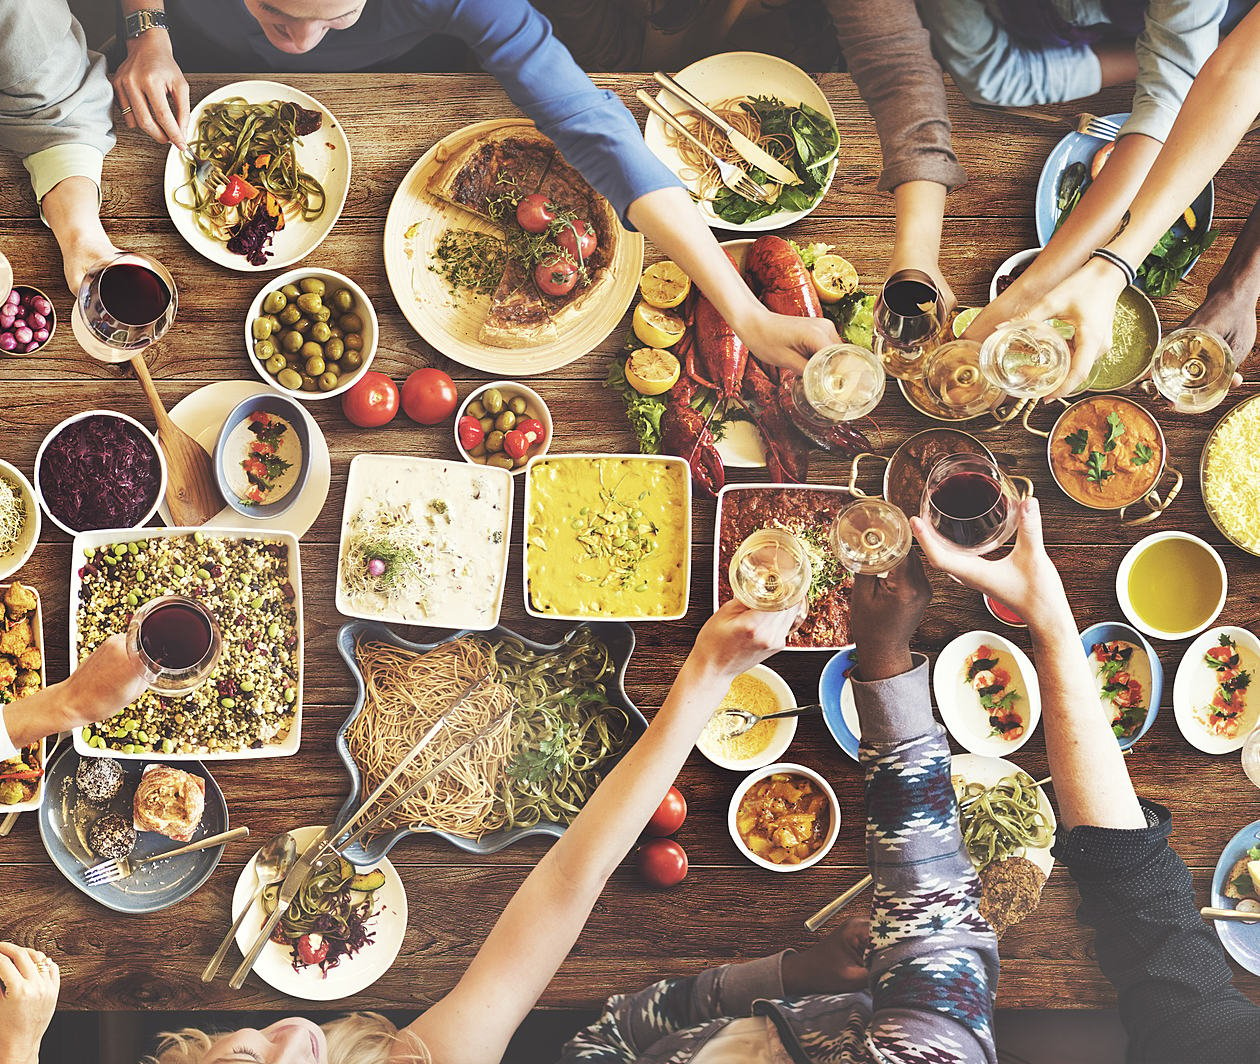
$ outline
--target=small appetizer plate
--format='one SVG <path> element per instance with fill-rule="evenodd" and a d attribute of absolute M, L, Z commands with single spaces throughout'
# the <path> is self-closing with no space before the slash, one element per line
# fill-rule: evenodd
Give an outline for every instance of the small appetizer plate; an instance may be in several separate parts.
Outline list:
<path fill-rule="evenodd" d="M 470 454 L 461 441 L 459 427 L 460 421 L 468 412 L 468 406 L 475 401 L 482 400 L 486 392 L 492 389 L 496 390 L 508 401 L 519 398 L 524 399 L 528 409 L 536 415 L 546 433 L 542 443 L 530 447 L 526 454 L 530 458 L 548 453 L 553 439 L 554 425 L 550 410 L 540 394 L 532 388 L 517 382 L 506 380 L 500 380 L 487 383 L 473 390 L 460 405 L 454 420 L 453 431 L 456 447 L 462 458 L 472 464 L 487 465 L 486 461 L 479 461 Z M 523 463 L 510 471 L 514 476 L 523 472 L 525 467 Z"/>
<path fill-rule="evenodd" d="M 1248 735 L 1260 719 L 1260 690 L 1230 683 L 1246 674 L 1248 680 L 1254 680 L 1260 667 L 1260 640 L 1248 629 L 1227 625 L 1214 625 L 1191 643 L 1179 664 L 1173 686 L 1173 706 L 1176 720 L 1183 735 L 1192 746 L 1206 753 L 1216 755 L 1236 752 L 1242 748 Z M 1209 728 L 1214 697 L 1226 687 L 1243 701 L 1234 727 L 1223 721 L 1219 729 Z M 1220 671 L 1208 664 L 1208 653 L 1220 644 L 1221 636 L 1232 640 L 1239 660 L 1231 669 Z"/>
<path fill-rule="evenodd" d="M 1260 845 L 1260 819 L 1239 830 L 1224 848 L 1214 870 L 1211 886 L 1211 906 L 1218 908 L 1233 909 L 1239 904 L 1236 900 L 1226 897 L 1225 892 L 1226 883 L 1235 865 L 1246 856 L 1251 848 Z M 1260 975 L 1260 922 L 1255 924 L 1232 921 L 1218 920 L 1213 922 L 1218 936 L 1229 955 L 1242 967 L 1253 974 Z"/>
<path fill-rule="evenodd" d="M 260 520 L 273 519 L 288 511 L 297 503 L 306 485 L 311 465 L 311 438 L 302 408 L 287 397 L 269 390 L 244 399 L 229 413 L 220 430 L 214 453 L 214 463 L 217 487 L 228 506 L 245 517 Z M 298 449 L 289 465 L 297 467 L 283 496 L 271 502 L 249 503 L 240 496 L 241 487 L 257 483 L 249 478 L 241 485 L 241 476 L 249 477 L 242 467 L 246 459 L 252 457 L 251 445 L 259 439 L 250 428 L 255 414 L 281 419 L 292 433 Z M 278 454 L 282 459 L 289 450 L 282 439 Z"/>
<path fill-rule="evenodd" d="M 42 509 L 31 482 L 17 467 L 6 461 L 0 460 L 0 477 L 8 482 L 25 509 L 23 524 L 19 534 L 6 553 L 0 556 L 0 580 L 6 580 L 18 571 L 28 561 L 38 542 L 42 527 Z"/>
<path fill-rule="evenodd" d="M 1099 687 L 1099 695 L 1104 712 L 1113 712 L 1110 697 L 1104 698 L 1101 689 L 1102 680 L 1099 674 L 1099 662 L 1092 656 L 1091 649 L 1094 645 L 1105 642 L 1126 642 L 1137 648 L 1125 671 L 1139 684 L 1141 699 L 1146 705 L 1145 716 L 1139 728 L 1127 737 L 1117 737 L 1120 748 L 1127 751 L 1148 732 L 1155 720 L 1162 700 L 1164 679 L 1162 664 L 1158 655 L 1143 635 L 1129 625 L 1119 622 L 1099 622 L 1080 632 L 1081 643 L 1096 677 Z"/>
<path fill-rule="evenodd" d="M 859 761 L 860 729 L 852 687 L 848 682 L 856 665 L 855 645 L 851 644 L 837 651 L 823 668 L 819 682 L 819 695 L 824 721 L 836 743 L 854 761 Z"/>
<path fill-rule="evenodd" d="M 764 767 L 749 774 L 736 789 L 731 799 L 728 812 L 728 827 L 731 837 L 740 853 L 753 863 L 768 870 L 781 873 L 802 871 L 820 862 L 832 848 L 838 836 L 841 820 L 841 809 L 835 792 L 826 779 L 816 771 L 799 764 L 779 762 Z M 753 853 L 740 835 L 737 825 L 737 814 L 742 801 L 753 785 L 778 772 L 805 777 L 817 786 L 827 797 L 830 821 L 827 834 L 819 848 L 813 854 L 796 864 L 776 864 Z"/>
<path fill-rule="evenodd" d="M 953 737 L 969 752 L 985 757 L 1001 757 L 1015 752 L 1027 742 L 1039 723 L 1041 708 L 1037 677 L 1032 663 L 1020 648 L 1001 635 L 984 631 L 974 631 L 957 637 L 942 650 L 937 659 L 933 675 L 933 690 L 943 723 Z M 997 667 L 1010 673 L 1008 689 L 1018 694 L 1012 706 L 1022 717 L 1023 732 L 1016 739 L 1006 739 L 995 733 L 989 721 L 990 714 L 980 705 L 980 695 L 966 676 L 966 660 L 983 645 L 995 650 L 1000 661 Z"/>
<path fill-rule="evenodd" d="M 955 781 L 960 780 L 970 783 L 991 787 L 1008 777 L 1020 772 L 1036 778 L 1009 760 L 964 753 L 951 755 L 951 774 Z M 1037 866 L 1048 878 L 1055 864 L 1051 851 L 1053 842 L 1043 847 L 1025 847 L 1022 856 Z M 1055 813 L 1044 787 L 1038 787 L 1039 807 L 1049 822 L 1052 838 L 1057 825 Z"/>
<path fill-rule="evenodd" d="M 788 749 L 795 736 L 799 717 L 787 717 L 765 722 L 774 732 L 763 750 L 750 757 L 739 759 L 726 756 L 717 748 L 706 743 L 703 733 L 695 748 L 711 762 L 719 767 L 733 771 L 746 772 L 761 768 L 780 759 Z M 794 709 L 798 704 L 790 685 L 777 673 L 764 664 L 758 664 L 744 674 L 762 682 L 773 694 L 777 705 L 769 712 L 782 712 Z M 736 705 L 724 708 L 742 708 Z"/>

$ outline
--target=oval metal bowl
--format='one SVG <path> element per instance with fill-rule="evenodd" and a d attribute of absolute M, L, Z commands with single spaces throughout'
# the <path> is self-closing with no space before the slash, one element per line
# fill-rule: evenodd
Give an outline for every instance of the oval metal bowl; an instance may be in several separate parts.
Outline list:
<path fill-rule="evenodd" d="M 647 721 L 627 696 L 624 683 L 626 670 L 635 646 L 635 636 L 629 624 L 623 622 L 591 621 L 576 625 L 559 641 L 549 644 L 539 643 L 502 626 L 483 632 L 459 631 L 444 639 L 429 643 L 416 643 L 402 638 L 384 624 L 371 621 L 356 621 L 344 624 L 338 632 L 337 647 L 355 680 L 356 698 L 354 707 L 339 729 L 336 738 L 336 748 L 350 778 L 350 793 L 338 812 L 336 824 L 344 824 L 358 808 L 363 794 L 362 774 L 350 753 L 345 738 L 346 731 L 365 706 L 366 694 L 363 676 L 355 657 L 355 649 L 360 638 L 377 639 L 403 649 L 422 653 L 466 635 L 492 640 L 509 637 L 518 639 L 533 651 L 542 652 L 558 650 L 580 628 L 587 627 L 607 646 L 615 664 L 615 672 L 607 681 L 610 703 L 625 710 L 629 717 L 631 730 L 636 740 L 647 729 Z M 474 839 L 422 825 L 414 825 L 373 836 L 367 846 L 356 844 L 342 854 L 358 867 L 374 866 L 404 837 L 413 834 L 432 834 L 471 854 L 490 854 L 501 850 L 524 838 L 535 835 L 561 836 L 567 825 L 553 822 L 544 822 L 533 826 L 502 829 Z"/>

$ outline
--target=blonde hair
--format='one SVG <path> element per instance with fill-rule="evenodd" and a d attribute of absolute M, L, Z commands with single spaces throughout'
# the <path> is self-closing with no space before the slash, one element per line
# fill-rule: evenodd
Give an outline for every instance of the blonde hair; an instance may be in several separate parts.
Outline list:
<path fill-rule="evenodd" d="M 431 1058 L 417 1036 L 401 1034 L 386 1017 L 374 1012 L 355 1012 L 321 1025 L 327 1041 L 327 1064 L 387 1064 L 396 1047 L 405 1040 L 411 1056 L 402 1058 L 418 1064 L 431 1064 Z M 141 1064 L 198 1064 L 222 1036 L 196 1028 L 186 1028 L 161 1034 L 155 1053 L 142 1059 Z"/>

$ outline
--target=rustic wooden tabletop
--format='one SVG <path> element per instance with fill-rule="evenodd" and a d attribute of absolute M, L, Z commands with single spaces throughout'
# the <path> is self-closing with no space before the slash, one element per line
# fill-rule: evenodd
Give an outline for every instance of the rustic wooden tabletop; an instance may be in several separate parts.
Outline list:
<path fill-rule="evenodd" d="M 679 780 L 692 812 L 678 837 L 691 858 L 690 877 L 671 893 L 648 891 L 627 866 L 615 874 L 574 951 L 547 991 L 544 1006 L 588 1006 L 661 977 L 809 943 L 802 920 L 864 873 L 861 776 L 815 716 L 803 719 L 789 756 L 828 774 L 845 815 L 838 844 L 824 863 L 801 875 L 783 876 L 757 870 L 736 852 L 726 829 L 727 803 L 738 778 L 693 755 Z M 34 815 L 26 814 L 0 846 L 0 935 L 46 951 L 62 964 L 62 1007 L 72 1009 L 294 1008 L 294 1004 L 252 976 L 240 992 L 200 983 L 198 974 L 226 928 L 230 893 L 254 841 L 230 846 L 209 882 L 187 901 L 154 916 L 123 916 L 97 906 L 62 878 L 43 852 Z M 486 378 L 437 354 L 408 327 L 389 290 L 382 262 L 382 229 L 393 191 L 414 160 L 437 139 L 473 121 L 517 113 L 494 81 L 482 76 L 335 75 L 291 77 L 292 84 L 316 95 L 343 123 L 353 150 L 353 182 L 343 215 L 308 265 L 338 268 L 362 284 L 381 315 L 380 347 L 374 367 L 400 379 L 417 367 L 436 364 L 453 374 L 463 394 Z M 214 764 L 235 823 L 247 824 L 259 841 L 295 825 L 326 822 L 344 798 L 348 782 L 331 741 L 353 700 L 350 678 L 333 646 L 342 619 L 333 606 L 336 548 L 347 466 L 357 452 L 380 451 L 455 458 L 450 425 L 422 429 L 402 417 L 380 430 L 355 429 L 329 401 L 310 405 L 332 451 L 333 486 L 321 516 L 302 542 L 306 611 L 306 704 L 302 749 L 291 760 Z M 180 289 L 179 321 L 149 363 L 168 407 L 209 381 L 253 377 L 242 348 L 241 321 L 264 277 L 224 270 L 202 259 L 174 232 L 160 190 L 165 150 L 126 130 L 105 166 L 103 216 L 118 245 L 158 256 L 173 271 Z M 37 218 L 26 175 L 16 158 L 0 158 L 0 247 L 12 260 L 17 279 L 49 291 L 64 323 L 46 349 L 31 357 L 5 359 L 0 394 L 0 454 L 29 473 L 41 438 L 56 421 L 88 407 L 115 408 L 152 423 L 139 383 L 86 358 L 64 324 L 69 305 L 54 239 Z M 1127 107 L 1123 91 L 1051 111 L 1061 123 L 974 109 L 950 90 L 955 146 L 971 180 L 950 198 L 943 253 L 944 269 L 963 306 L 983 303 L 993 269 L 1012 252 L 1035 244 L 1031 198 L 1042 161 L 1079 108 L 1104 114 Z M 491 857 L 471 857 L 439 841 L 417 838 L 391 854 L 408 888 L 411 924 L 393 969 L 347 1007 L 422 1007 L 451 987 L 546 844 L 532 839 Z M 1189 747 L 1171 715 L 1169 681 L 1159 719 L 1129 760 L 1141 792 L 1175 810 L 1174 846 L 1191 867 L 1202 896 L 1223 843 L 1260 811 L 1260 795 L 1242 777 L 1237 756 L 1212 758 Z M 847 75 L 820 77 L 837 115 L 843 147 L 840 170 L 823 205 L 788 235 L 837 244 L 870 288 L 881 281 L 893 235 L 892 199 L 877 189 L 881 158 L 871 119 Z M 999 1005 L 1011 1007 L 1100 1007 L 1114 1000 L 1075 916 L 1076 890 L 1059 866 L 1036 913 L 1003 939 Z M 1052 555 L 1061 567 L 1081 625 L 1119 617 L 1113 574 L 1126 548 L 1150 529 L 1126 529 L 1065 499 L 1048 476 L 1043 442 L 1012 426 L 986 438 L 1014 469 L 1036 481 Z M 610 355 L 623 343 L 620 327 L 596 352 L 533 382 L 555 414 L 557 450 L 626 451 L 635 445 L 616 399 L 602 387 Z M 637 625 L 639 645 L 628 674 L 629 695 L 651 716 L 711 607 L 713 502 L 696 499 L 691 610 L 681 623 Z M 1190 530 L 1217 545 L 1230 568 L 1230 593 L 1223 620 L 1245 625 L 1256 617 L 1260 563 L 1225 542 L 1203 511 L 1196 474 L 1201 446 L 1215 418 L 1161 414 L 1175 464 L 1187 475 L 1184 493 L 1155 527 Z M 1159 304 L 1165 326 L 1178 324 L 1201 297 L 1253 203 L 1257 148 L 1250 142 L 1226 164 L 1216 185 L 1220 239 L 1174 296 Z M 42 542 L 21 575 L 44 595 L 50 681 L 66 675 L 69 539 L 46 522 Z M 960 632 L 994 626 L 976 594 L 937 576 L 935 598 L 917 644 L 931 654 Z M 929 422 L 892 390 L 875 413 L 885 452 Z M 774 660 L 801 702 L 814 701 L 825 654 L 796 653 Z M 564 626 L 527 620 L 522 607 L 519 549 L 511 563 L 502 622 L 538 637 L 553 638 Z M 1038 778 L 1046 773 L 1043 739 L 1037 733 L 1015 759 Z M 644 74 L 597 78 L 629 100 L 650 81 Z M 841 464 L 820 458 L 811 474 L 819 483 L 840 483 Z M 1185 644 L 1158 644 L 1169 680 Z M 235 78 L 195 77 L 192 99 Z M 1243 975 L 1245 989 L 1260 992 L 1260 980 Z"/>

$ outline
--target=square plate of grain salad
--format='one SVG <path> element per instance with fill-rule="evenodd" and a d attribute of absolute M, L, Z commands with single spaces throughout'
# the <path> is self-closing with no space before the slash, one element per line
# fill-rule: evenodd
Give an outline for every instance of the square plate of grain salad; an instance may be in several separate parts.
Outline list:
<path fill-rule="evenodd" d="M 7 703 L 46 687 L 46 662 L 44 650 L 42 607 L 39 594 L 33 587 L 15 582 L 0 584 L 0 703 Z M 43 803 L 47 762 L 47 741 L 42 739 L 20 750 L 17 757 L 0 763 L 0 812 L 5 814 L 36 809 Z"/>
<path fill-rule="evenodd" d="M 335 606 L 344 615 L 364 619 L 458 629 L 489 630 L 498 624 L 506 579 L 513 503 L 512 474 L 506 469 L 447 460 L 365 453 L 351 461 L 342 520 Z"/>
<path fill-rule="evenodd" d="M 218 620 L 223 650 L 208 680 L 185 698 L 161 697 L 149 691 L 111 719 L 74 732 L 74 747 L 81 755 L 170 761 L 247 759 L 291 755 L 299 749 L 301 728 L 303 643 L 301 571 L 297 537 L 281 530 L 262 534 L 242 529 L 145 528 L 83 532 L 74 538 L 70 575 L 69 654 L 71 670 L 110 634 L 125 631 L 135 609 L 147 601 L 171 593 L 199 599 Z"/>
<path fill-rule="evenodd" d="M 843 488 L 790 485 L 767 487 L 756 485 L 727 485 L 719 492 L 715 524 L 714 569 L 714 611 L 733 597 L 729 574 L 730 562 L 737 548 L 753 532 L 768 528 L 781 528 L 798 536 L 805 543 L 814 574 L 806 599 L 807 615 L 788 637 L 786 650 L 835 650 L 850 644 L 849 603 L 852 577 L 833 555 L 829 543 L 830 527 L 836 515 L 851 499 Z"/>
<path fill-rule="evenodd" d="M 575 620 L 676 620 L 685 616 L 689 597 L 691 505 L 691 479 L 685 459 L 636 455 L 574 454 L 537 456 L 525 467 L 524 588 L 526 610 L 533 617 Z"/>

